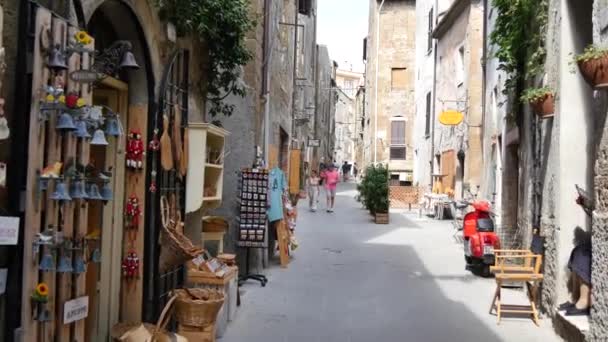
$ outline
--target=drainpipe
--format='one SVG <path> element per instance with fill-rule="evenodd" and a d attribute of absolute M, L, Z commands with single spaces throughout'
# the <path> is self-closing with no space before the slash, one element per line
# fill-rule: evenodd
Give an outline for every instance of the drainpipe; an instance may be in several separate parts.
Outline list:
<path fill-rule="evenodd" d="M 432 93 L 431 126 L 431 139 L 430 174 L 430 190 L 433 186 L 433 176 L 435 153 L 435 118 L 436 106 L 437 72 L 437 63 L 438 61 L 437 44 L 436 40 L 433 44 L 433 53 L 434 57 L 433 72 L 433 88 Z M 433 18 L 434 23 L 434 27 L 436 27 L 438 14 L 439 13 L 438 0 L 435 0 L 435 18 Z"/>
<path fill-rule="evenodd" d="M 270 68 L 272 56 L 272 48 L 270 44 L 270 28 L 271 22 L 270 18 L 271 14 L 271 4 L 272 0 L 265 0 L 264 5 L 264 27 L 263 50 L 265 60 L 263 64 L 262 73 L 263 77 L 262 82 L 262 86 L 263 92 L 262 96 L 264 100 L 264 111 L 263 126 L 264 134 L 263 138 L 265 167 L 269 167 L 270 129 L 270 82 Z"/>
<path fill-rule="evenodd" d="M 380 14 L 385 0 L 382 1 L 378 9 L 376 27 L 376 47 L 375 84 L 375 104 L 374 127 L 374 164 L 378 163 L 377 162 L 377 144 L 378 136 L 377 138 L 378 116 L 378 79 L 379 57 L 379 45 L 380 33 L 379 35 L 380 27 Z"/>

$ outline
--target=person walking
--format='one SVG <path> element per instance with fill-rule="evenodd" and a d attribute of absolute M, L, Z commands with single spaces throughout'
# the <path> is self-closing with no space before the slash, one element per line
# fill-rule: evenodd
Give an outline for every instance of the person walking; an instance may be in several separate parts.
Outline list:
<path fill-rule="evenodd" d="M 319 188 L 320 182 L 320 178 L 317 173 L 317 171 L 313 170 L 307 179 L 307 185 L 309 200 L 309 209 L 314 213 L 317 209 L 318 198 L 320 190 Z"/>
<path fill-rule="evenodd" d="M 357 180 L 358 171 L 356 161 L 353 165 L 353 175 L 356 182 Z"/>
<path fill-rule="evenodd" d="M 331 164 L 329 168 L 325 175 L 325 181 L 324 179 L 326 193 L 327 197 L 327 212 L 334 212 L 334 208 L 336 192 L 337 184 L 340 178 L 339 172 L 337 170 L 337 166 Z"/>
<path fill-rule="evenodd" d="M 348 174 L 350 170 L 350 169 L 349 165 L 347 161 L 344 161 L 343 165 L 342 166 L 342 170 L 343 180 L 345 183 L 348 179 Z"/>

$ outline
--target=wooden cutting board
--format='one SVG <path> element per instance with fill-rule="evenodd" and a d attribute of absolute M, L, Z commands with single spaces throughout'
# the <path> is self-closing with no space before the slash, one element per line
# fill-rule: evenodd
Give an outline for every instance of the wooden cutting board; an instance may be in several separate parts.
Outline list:
<path fill-rule="evenodd" d="M 182 147 L 181 121 L 182 117 L 182 112 L 179 105 L 175 103 L 174 108 L 174 118 L 172 139 L 173 145 L 173 155 L 176 167 L 177 168 L 179 167 L 183 152 Z"/>
<path fill-rule="evenodd" d="M 167 115 L 163 115 L 163 132 L 160 139 L 161 165 L 164 170 L 168 171 L 172 170 L 174 166 L 173 161 L 171 141 L 168 130 L 169 130 L 169 119 Z"/>

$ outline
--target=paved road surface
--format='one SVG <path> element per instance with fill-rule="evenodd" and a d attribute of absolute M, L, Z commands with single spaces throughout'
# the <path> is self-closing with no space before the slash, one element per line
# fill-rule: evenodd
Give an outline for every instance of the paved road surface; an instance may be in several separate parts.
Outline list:
<path fill-rule="evenodd" d="M 450 223 L 417 218 L 413 213 L 399 212 L 391 213 L 391 225 L 374 225 L 370 217 L 354 199 L 356 192 L 353 184 L 344 184 L 339 187 L 335 214 L 323 212 L 311 213 L 306 210 L 305 203 L 301 203 L 297 234 L 301 245 L 288 269 L 284 270 L 272 265 L 266 272 L 271 281 L 264 289 L 254 282 L 243 285 L 242 303 L 235 321 L 230 324 L 226 333 L 220 342 L 385 342 L 429 341 L 433 342 L 506 341 L 561 341 L 553 332 L 549 319 L 542 320 L 540 329 L 527 319 L 504 319 L 500 326 L 496 326 L 496 317 L 487 313 L 494 288 L 494 280 L 478 278 L 465 271 L 461 247 L 451 239 L 452 232 Z M 524 294 L 515 292 L 514 299 L 525 300 Z"/>

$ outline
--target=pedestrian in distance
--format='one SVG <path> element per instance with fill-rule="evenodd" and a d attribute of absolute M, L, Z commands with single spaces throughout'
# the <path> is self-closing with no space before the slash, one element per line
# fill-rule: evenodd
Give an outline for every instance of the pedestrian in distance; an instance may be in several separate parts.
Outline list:
<path fill-rule="evenodd" d="M 340 177 L 339 173 L 337 170 L 337 166 L 331 165 L 328 170 L 325 174 L 325 187 L 327 198 L 327 212 L 333 212 L 334 208 L 336 192 L 337 185 L 339 181 Z"/>
<path fill-rule="evenodd" d="M 353 175 L 356 182 L 357 180 L 358 171 L 356 161 L 353 165 Z"/>
<path fill-rule="evenodd" d="M 349 165 L 347 161 L 344 161 L 343 165 L 342 166 L 342 170 L 343 180 L 345 183 L 348 179 L 348 174 L 350 170 L 350 169 Z"/>
<path fill-rule="evenodd" d="M 320 178 L 318 175 L 316 170 L 313 170 L 307 179 L 307 187 L 309 199 L 309 208 L 312 212 L 316 212 L 317 209 L 318 199 L 320 191 L 319 184 L 320 186 Z"/>

